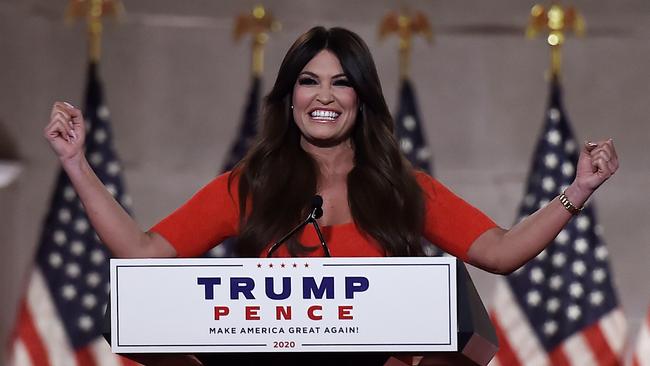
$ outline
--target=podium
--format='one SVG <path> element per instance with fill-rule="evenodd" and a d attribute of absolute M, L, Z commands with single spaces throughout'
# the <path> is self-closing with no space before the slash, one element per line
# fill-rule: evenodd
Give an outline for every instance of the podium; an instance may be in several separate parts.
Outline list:
<path fill-rule="evenodd" d="M 416 365 L 487 365 L 498 349 L 496 333 L 464 264 L 453 258 L 326 258 L 111 260 L 111 284 L 112 298 L 105 317 L 104 336 L 115 351 L 140 361 L 164 357 L 168 353 L 192 353 L 206 365 L 382 365 L 393 366 Z M 162 326 L 148 303 L 158 304 L 166 316 Z M 167 294 L 167 288 L 174 288 L 174 282 L 189 288 Z M 198 304 L 197 309 L 185 303 L 173 304 L 179 297 Z M 328 326 L 334 324 L 331 330 L 352 332 L 326 335 Z M 259 333 L 228 335 L 229 330 L 235 333 L 251 331 Z M 173 329 L 180 334 L 160 335 Z M 258 334 L 266 328 L 269 336 Z"/>

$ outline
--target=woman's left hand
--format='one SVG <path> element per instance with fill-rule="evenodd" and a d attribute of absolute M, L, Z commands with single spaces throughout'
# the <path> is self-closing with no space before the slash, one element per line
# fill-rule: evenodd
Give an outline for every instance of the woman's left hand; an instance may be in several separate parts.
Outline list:
<path fill-rule="evenodd" d="M 585 193 L 590 194 L 594 191 L 617 171 L 619 164 L 618 157 L 612 139 L 595 142 L 585 142 L 580 154 L 576 170 L 576 177 L 574 183 Z"/>

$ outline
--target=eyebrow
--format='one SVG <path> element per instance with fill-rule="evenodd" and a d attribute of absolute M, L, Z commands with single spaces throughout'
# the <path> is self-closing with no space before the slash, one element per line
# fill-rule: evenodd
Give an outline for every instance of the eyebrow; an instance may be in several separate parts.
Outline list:
<path fill-rule="evenodd" d="M 300 73 L 299 76 L 305 74 L 312 77 L 319 78 L 318 75 L 312 72 L 308 71 L 304 71 Z M 333 75 L 332 78 L 333 79 L 341 77 L 346 77 L 345 73 L 338 73 L 340 74 Z"/>

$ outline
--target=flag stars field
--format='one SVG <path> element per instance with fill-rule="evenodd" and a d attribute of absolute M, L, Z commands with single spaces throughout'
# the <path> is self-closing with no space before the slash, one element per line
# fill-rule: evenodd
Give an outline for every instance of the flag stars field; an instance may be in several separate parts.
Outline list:
<path fill-rule="evenodd" d="M 96 272 L 90 272 L 86 277 L 86 283 L 88 286 L 92 288 L 97 287 L 101 282 L 101 276 Z"/>
<path fill-rule="evenodd" d="M 548 111 L 548 116 L 549 120 L 555 123 L 559 122 L 561 117 L 561 115 L 560 111 L 556 108 L 550 108 Z"/>
<path fill-rule="evenodd" d="M 560 252 L 556 253 L 552 256 L 552 262 L 553 266 L 557 268 L 561 268 L 566 262 L 566 256 L 564 253 Z"/>
<path fill-rule="evenodd" d="M 85 247 L 83 243 L 78 240 L 76 240 L 72 242 L 70 247 L 70 251 L 73 255 L 78 256 L 82 255 L 85 251 Z"/>
<path fill-rule="evenodd" d="M 569 238 L 568 231 L 567 233 L 566 229 L 562 229 L 558 234 L 555 239 L 555 243 L 562 245 L 564 245 L 568 242 Z"/>
<path fill-rule="evenodd" d="M 544 323 L 544 334 L 548 335 L 546 336 L 551 336 L 555 334 L 557 332 L 558 328 L 557 322 L 553 321 L 554 320 L 550 320 Z"/>
<path fill-rule="evenodd" d="M 66 244 L 67 240 L 67 236 L 64 231 L 60 230 L 56 230 L 53 235 L 53 242 L 59 246 L 62 246 Z"/>
<path fill-rule="evenodd" d="M 553 297 L 548 300 L 546 305 L 546 309 L 548 313 L 555 313 L 559 310 L 560 306 L 560 302 L 558 298 Z"/>
<path fill-rule="evenodd" d="M 61 221 L 61 223 L 66 224 L 70 222 L 72 216 L 70 210 L 66 208 L 63 208 L 59 210 L 58 217 L 59 221 Z"/>
<path fill-rule="evenodd" d="M 602 292 L 597 290 L 590 293 L 589 298 L 590 303 L 595 306 L 600 306 L 604 299 L 603 293 Z"/>
<path fill-rule="evenodd" d="M 564 163 L 563 163 L 561 168 L 562 172 L 562 174 L 566 177 L 571 177 L 574 175 L 575 171 L 574 165 L 572 163 L 566 162 Z"/>
<path fill-rule="evenodd" d="M 70 186 L 65 186 L 63 193 L 64 199 L 67 201 L 73 201 L 76 197 L 76 193 L 72 187 Z"/>
<path fill-rule="evenodd" d="M 571 320 L 575 321 L 579 319 L 582 315 L 582 311 L 581 311 L 579 306 L 574 304 L 571 304 L 567 309 L 567 317 Z"/>
<path fill-rule="evenodd" d="M 107 134 L 105 130 L 100 128 L 101 129 L 97 129 L 94 134 L 93 137 L 97 143 L 101 144 L 105 142 L 107 138 Z"/>
<path fill-rule="evenodd" d="M 574 248 L 576 252 L 577 253 L 581 254 L 585 254 L 587 252 L 588 248 L 588 242 L 583 238 L 579 238 L 581 239 L 577 239 L 574 243 Z"/>
<path fill-rule="evenodd" d="M 590 227 L 590 221 L 588 217 L 584 216 L 579 216 L 576 220 L 576 227 L 581 231 L 585 231 L 589 229 Z M 583 239 L 582 239 L 580 240 L 585 240 Z"/>
<path fill-rule="evenodd" d="M 577 144 L 572 140 L 568 140 L 570 141 L 566 141 L 564 147 L 565 151 L 567 154 L 571 154 L 575 153 L 577 148 Z"/>
<path fill-rule="evenodd" d="M 555 169 L 558 165 L 559 160 L 558 159 L 556 154 L 554 153 L 550 153 L 545 156 L 544 161 L 545 166 L 549 169 Z"/>
<path fill-rule="evenodd" d="M 574 274 L 580 277 L 584 275 L 587 269 L 583 261 L 581 260 L 577 260 L 572 263 L 572 270 Z"/>
<path fill-rule="evenodd" d="M 560 276 L 556 274 L 554 275 L 552 275 L 549 280 L 549 287 L 553 290 L 557 291 L 558 290 L 562 287 L 564 282 L 561 276 Z"/>
<path fill-rule="evenodd" d="M 63 261 L 62 257 L 59 253 L 55 252 L 54 252 L 49 255 L 49 263 L 52 268 L 55 269 L 59 268 L 63 263 Z"/>
<path fill-rule="evenodd" d="M 537 284 L 539 284 L 543 282 L 545 278 L 545 276 L 541 268 L 537 267 L 534 267 L 531 271 L 530 273 L 531 281 Z"/>
<path fill-rule="evenodd" d="M 592 280 L 596 283 L 602 283 L 606 279 L 607 275 L 604 269 L 600 268 L 596 268 L 592 273 Z"/>
<path fill-rule="evenodd" d="M 607 259 L 608 255 L 608 249 L 604 246 L 600 245 L 602 246 L 598 246 L 595 251 L 595 256 L 597 260 L 603 261 Z"/>
<path fill-rule="evenodd" d="M 539 305 L 541 301 L 541 296 L 538 290 L 531 290 L 527 295 L 527 301 L 530 306 L 535 307 Z"/>
<path fill-rule="evenodd" d="M 582 297 L 582 296 L 584 292 L 583 288 L 581 284 L 577 282 L 574 282 L 570 284 L 569 288 L 569 292 L 572 297 L 577 299 Z"/>
<path fill-rule="evenodd" d="M 550 144 L 554 145 L 558 145 L 561 141 L 561 134 L 556 130 L 551 130 L 547 135 L 547 140 Z"/>

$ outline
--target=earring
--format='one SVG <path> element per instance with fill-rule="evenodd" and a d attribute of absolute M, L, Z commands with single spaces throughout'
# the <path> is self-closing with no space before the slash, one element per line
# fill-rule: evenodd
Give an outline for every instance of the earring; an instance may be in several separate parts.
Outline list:
<path fill-rule="evenodd" d="M 363 112 L 363 105 L 360 105 L 359 107 L 359 111 L 362 112 Z"/>
<path fill-rule="evenodd" d="M 294 107 L 292 104 L 290 107 L 293 111 Z"/>

